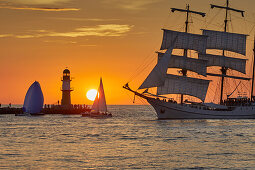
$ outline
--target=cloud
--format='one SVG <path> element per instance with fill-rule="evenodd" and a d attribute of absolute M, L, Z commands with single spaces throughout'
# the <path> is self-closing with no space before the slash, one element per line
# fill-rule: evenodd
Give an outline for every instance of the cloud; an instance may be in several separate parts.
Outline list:
<path fill-rule="evenodd" d="M 98 45 L 90 44 L 84 44 L 79 46 L 86 47 L 96 47 Z"/>
<path fill-rule="evenodd" d="M 74 37 L 91 36 L 102 36 L 100 37 L 107 36 L 121 36 L 130 31 L 133 26 L 127 25 L 107 24 L 109 25 L 98 25 L 94 27 L 84 27 L 75 29 L 75 31 L 71 32 L 66 32 L 62 33 L 54 32 L 49 33 L 48 36 L 65 37 Z"/>
<path fill-rule="evenodd" d="M 0 38 L 9 37 L 13 37 L 15 35 L 11 34 L 0 34 Z"/>
<path fill-rule="evenodd" d="M 81 9 L 73 8 L 56 8 L 40 7 L 23 7 L 7 6 L 0 6 L 0 8 L 12 9 L 17 10 L 30 10 L 45 11 L 77 11 Z"/>
<path fill-rule="evenodd" d="M 71 41 L 59 40 L 55 39 L 53 40 L 45 40 L 42 42 L 48 43 L 52 43 L 65 44 L 77 44 L 77 42 L 75 41 Z"/>
<path fill-rule="evenodd" d="M 33 31 L 33 33 L 29 34 L 22 35 L 8 34 L 4 34 L 0 35 L 0 38 L 6 37 L 25 38 L 31 38 L 50 37 L 73 37 L 71 38 L 78 37 L 92 36 L 105 37 L 116 37 L 123 36 L 132 29 L 133 26 L 131 25 L 124 25 L 112 24 L 109 24 L 105 25 L 99 25 L 92 27 L 87 27 L 77 28 L 73 31 L 69 32 L 56 32 L 52 31 L 42 30 Z"/>
<path fill-rule="evenodd" d="M 0 2 L 8 4 L 18 4 L 33 5 L 42 5 L 53 4 L 66 3 L 72 1 L 70 0 L 4 0 L 0 1 Z"/>
<path fill-rule="evenodd" d="M 74 18 L 68 17 L 70 18 L 66 17 L 51 17 L 47 19 L 63 20 L 72 21 L 84 21 L 99 22 L 107 22 L 112 21 L 110 22 L 115 21 L 120 21 L 120 19 L 114 19 L 104 18 L 106 19 L 100 18 Z"/>
<path fill-rule="evenodd" d="M 114 5 L 121 8 L 129 10 L 142 10 L 146 9 L 147 6 L 155 3 L 158 3 L 163 0 L 120 0 L 122 1 L 116 0 L 104 0 L 104 3 L 111 5 L 111 6 Z"/>
<path fill-rule="evenodd" d="M 29 34 L 23 35 L 7 34 L 0 34 L 0 38 L 5 38 L 9 37 L 18 38 L 22 38 L 20 39 L 25 38 L 29 38 L 42 37 L 38 35 Z"/>
<path fill-rule="evenodd" d="M 17 35 L 13 37 L 20 38 L 34 38 L 34 36 L 32 35 Z"/>
<path fill-rule="evenodd" d="M 67 7 L 69 8 L 65 8 L 57 7 L 61 4 L 66 6 L 67 2 L 71 2 L 73 0 L 0 0 L 0 8 L 10 9 L 17 10 L 27 10 L 46 11 L 76 11 L 81 10 L 77 8 L 73 8 Z"/>

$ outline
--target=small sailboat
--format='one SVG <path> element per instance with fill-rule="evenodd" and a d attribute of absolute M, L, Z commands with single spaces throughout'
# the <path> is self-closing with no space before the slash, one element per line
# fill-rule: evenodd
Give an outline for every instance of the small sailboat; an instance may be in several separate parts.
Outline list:
<path fill-rule="evenodd" d="M 85 117 L 92 117 L 101 118 L 108 117 L 112 117 L 112 114 L 107 111 L 107 108 L 105 96 L 103 85 L 102 78 L 100 78 L 100 83 L 97 93 L 96 97 L 92 106 L 92 108 L 91 112 L 83 113 L 82 116 Z"/>
<path fill-rule="evenodd" d="M 16 116 L 20 116 L 31 115 L 33 116 L 44 115 L 41 111 L 43 107 L 44 101 L 44 99 L 40 84 L 38 83 L 40 82 L 35 81 L 29 88 L 26 94 L 23 106 L 23 113 L 21 114 L 16 114 Z"/>

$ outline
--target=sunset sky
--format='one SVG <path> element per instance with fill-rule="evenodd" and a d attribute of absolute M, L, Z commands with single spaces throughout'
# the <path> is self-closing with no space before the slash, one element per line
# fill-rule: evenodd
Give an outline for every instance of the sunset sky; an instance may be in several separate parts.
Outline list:
<path fill-rule="evenodd" d="M 71 85 L 74 89 L 71 98 L 73 104 L 93 104 L 86 97 L 86 92 L 91 89 L 97 89 L 99 85 L 100 75 L 103 79 L 107 104 L 132 104 L 132 94 L 121 88 L 127 81 L 131 81 L 130 86 L 137 89 L 156 62 L 156 56 L 154 52 L 160 48 L 162 36 L 161 28 L 166 28 L 184 32 L 185 13 L 171 13 L 169 8 L 185 8 L 187 3 L 191 5 L 189 9 L 207 13 L 208 17 L 192 16 L 192 24 L 189 31 L 195 33 L 201 33 L 201 28 L 223 30 L 224 11 L 219 9 L 210 9 L 210 4 L 224 5 L 226 0 L 0 0 L 0 71 L 1 75 L 0 92 L 0 103 L 5 104 L 11 103 L 22 104 L 28 87 L 36 80 L 40 82 L 44 95 L 46 104 L 56 104 L 61 98 L 61 78 L 63 70 L 68 67 L 73 78 Z M 230 7 L 245 10 L 245 20 L 237 13 L 231 13 L 230 31 L 249 34 L 247 48 L 251 47 L 253 39 L 255 21 L 254 0 L 230 0 Z M 247 58 L 252 56 L 251 48 L 247 53 Z M 146 62 L 151 64 L 145 69 Z M 136 74 L 142 70 L 142 74 Z"/>

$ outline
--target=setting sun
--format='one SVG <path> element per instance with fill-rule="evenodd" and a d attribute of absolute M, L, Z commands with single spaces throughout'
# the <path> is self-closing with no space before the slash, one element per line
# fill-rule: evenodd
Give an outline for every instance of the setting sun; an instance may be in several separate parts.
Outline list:
<path fill-rule="evenodd" d="M 87 98 L 92 101 L 94 101 L 97 94 L 97 90 L 93 89 L 89 90 L 86 94 Z"/>

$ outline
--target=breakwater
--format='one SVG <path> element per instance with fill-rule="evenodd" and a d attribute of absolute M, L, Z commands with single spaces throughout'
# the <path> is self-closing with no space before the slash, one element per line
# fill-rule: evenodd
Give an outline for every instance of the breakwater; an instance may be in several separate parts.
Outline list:
<path fill-rule="evenodd" d="M 54 105 L 45 105 L 41 112 L 45 114 L 80 114 L 82 113 L 91 111 L 91 109 L 86 105 L 73 105 L 66 107 L 68 106 Z M 22 108 L 8 107 L 4 107 L 0 108 L 0 114 L 18 114 L 23 113 L 23 109 Z"/>

